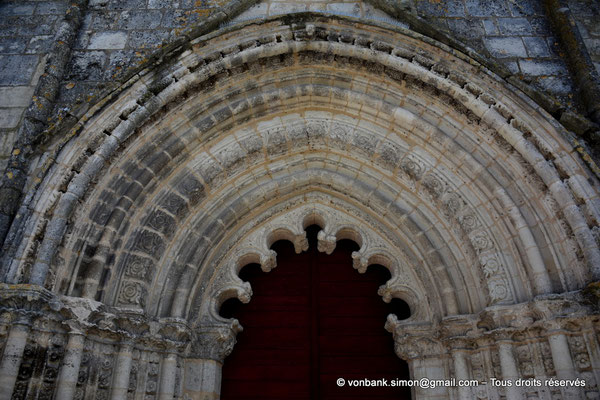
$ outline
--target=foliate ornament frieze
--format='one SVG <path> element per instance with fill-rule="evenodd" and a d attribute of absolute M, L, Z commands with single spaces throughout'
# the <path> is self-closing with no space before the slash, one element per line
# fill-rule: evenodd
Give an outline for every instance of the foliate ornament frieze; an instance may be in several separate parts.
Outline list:
<path fill-rule="evenodd" d="M 495 304 L 509 302 L 513 300 L 510 284 L 505 276 L 505 268 L 499 260 L 503 257 L 498 258 L 494 261 L 481 259 L 491 253 L 497 253 L 496 246 L 492 237 L 483 227 L 475 212 L 469 207 L 460 194 L 454 191 L 433 172 L 427 169 L 426 165 L 416 157 L 409 155 L 401 162 L 401 168 L 412 178 L 416 181 L 421 181 L 422 185 L 430 191 L 434 198 L 438 198 L 443 208 L 444 214 L 450 219 L 455 220 L 468 237 L 472 246 L 480 260 L 490 295 L 490 304 Z M 364 269 L 362 260 L 357 257 L 355 261 L 356 268 Z"/>
<path fill-rule="evenodd" d="M 443 195 L 446 190 L 446 186 L 445 182 L 434 173 L 428 173 L 423 177 L 422 182 L 423 186 L 426 187 L 434 198 L 438 198 Z"/>
<path fill-rule="evenodd" d="M 590 369 L 592 365 L 590 359 L 586 343 L 585 342 L 585 338 L 581 336 L 570 336 L 568 339 L 569 345 L 576 368 L 580 371 L 584 371 Z"/>
<path fill-rule="evenodd" d="M 136 249 L 141 252 L 150 255 L 155 255 L 161 252 L 161 250 L 164 246 L 164 243 L 161 237 L 157 234 L 153 232 L 147 230 L 143 230 L 138 237 L 138 241 L 136 245 Z"/>
<path fill-rule="evenodd" d="M 458 217 L 458 221 L 463 230 L 467 233 L 471 232 L 479 227 L 480 227 L 480 223 L 476 215 L 469 211 L 463 213 Z"/>
<path fill-rule="evenodd" d="M 494 248 L 494 244 L 492 240 L 489 236 L 486 231 L 481 231 L 474 233 L 470 236 L 470 240 L 474 248 L 478 254 L 490 250 Z"/>
<path fill-rule="evenodd" d="M 417 158 L 410 155 L 404 158 L 401 163 L 401 168 L 410 176 L 416 180 L 420 180 L 426 170 L 425 166 L 423 162 Z"/>
<path fill-rule="evenodd" d="M 488 287 L 490 295 L 491 304 L 497 304 L 510 299 L 510 293 L 507 280 L 502 276 L 497 275 L 492 278 L 488 280 Z"/>
<path fill-rule="evenodd" d="M 458 213 L 463 208 L 464 202 L 459 194 L 455 192 L 447 192 L 442 196 L 441 201 L 445 209 L 446 214 L 448 217 L 455 218 Z"/>
<path fill-rule="evenodd" d="M 489 252 L 479 257 L 482 269 L 482 273 L 487 280 L 487 284 L 490 298 L 490 305 L 511 302 L 513 296 L 512 295 L 509 284 L 504 273 L 504 268 L 499 260 L 500 256 Z M 477 237 L 480 241 L 479 246 L 493 249 L 493 245 L 488 241 L 489 237 L 486 236 Z"/>
<path fill-rule="evenodd" d="M 483 258 L 481 262 L 482 266 L 482 271 L 484 275 L 486 278 L 490 278 L 497 275 L 501 273 L 501 268 L 500 264 L 495 257 L 487 257 L 487 258 Z"/>
<path fill-rule="evenodd" d="M 243 330 L 238 321 L 234 319 L 227 324 L 213 325 L 203 325 L 193 330 L 193 338 L 188 353 L 188 358 L 203 359 L 209 359 L 221 362 L 231 353 L 236 342 L 236 335 Z"/>

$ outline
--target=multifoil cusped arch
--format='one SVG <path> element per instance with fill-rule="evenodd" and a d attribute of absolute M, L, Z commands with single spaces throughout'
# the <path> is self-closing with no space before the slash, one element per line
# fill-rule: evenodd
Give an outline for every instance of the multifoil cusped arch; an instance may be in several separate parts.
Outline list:
<path fill-rule="evenodd" d="M 190 49 L 169 61 L 133 78 L 119 96 L 80 122 L 80 132 L 63 147 L 55 160 L 41 157 L 39 162 L 50 165 L 37 191 L 28 197 L 31 217 L 15 223 L 10 234 L 19 244 L 7 250 L 2 270 L 7 281 L 43 284 L 57 292 L 98 299 L 109 304 L 140 309 L 161 317 L 201 318 L 203 296 L 212 293 L 218 301 L 234 295 L 246 299 L 249 293 L 233 276 L 220 292 L 207 293 L 246 226 L 259 226 L 285 210 L 318 205 L 338 209 L 374 229 L 396 249 L 361 250 L 354 260 L 358 269 L 373 263 L 400 263 L 411 271 L 416 298 L 427 292 L 435 298 L 421 314 L 428 317 L 477 312 L 489 305 L 519 303 L 540 294 L 578 289 L 599 275 L 598 227 L 599 207 L 597 183 L 567 142 L 565 129 L 518 91 L 465 56 L 427 38 L 396 27 L 371 25 L 339 17 L 306 14 L 295 18 L 280 17 L 233 27 L 193 40 Z M 335 230 L 320 213 L 308 218 L 324 219 L 320 244 L 325 252 L 342 235 L 359 235 L 343 223 Z M 302 230 L 279 227 L 268 232 L 267 241 L 281 235 L 303 249 Z M 264 242 L 258 250 L 243 255 L 266 266 L 274 258 Z M 398 294 L 391 288 L 381 290 L 385 298 Z"/>

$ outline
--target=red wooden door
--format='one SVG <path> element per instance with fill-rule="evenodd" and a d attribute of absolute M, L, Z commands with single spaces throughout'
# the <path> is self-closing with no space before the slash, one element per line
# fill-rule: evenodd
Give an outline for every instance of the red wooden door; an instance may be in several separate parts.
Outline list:
<path fill-rule="evenodd" d="M 315 236 L 318 229 L 309 229 L 310 251 L 296 255 L 290 242 L 280 242 L 275 245 L 278 266 L 268 274 L 263 273 L 257 265 L 246 266 L 240 276 L 251 283 L 254 294 L 249 304 L 227 302 L 222 309 L 222 315 L 237 318 L 244 328 L 232 353 L 224 362 L 221 395 L 222 400 L 279 399 L 409 399 L 411 391 L 406 388 L 378 387 L 340 387 L 336 384 L 339 377 L 347 381 L 354 379 L 408 379 L 408 365 L 394 354 L 392 335 L 383 329 L 387 314 L 393 310 L 377 295 L 377 288 L 389 278 L 389 273 L 382 266 L 378 269 L 371 267 L 366 274 L 360 274 L 352 268 L 351 254 L 356 245 L 348 241 L 340 241 L 332 255 L 317 252 Z"/>

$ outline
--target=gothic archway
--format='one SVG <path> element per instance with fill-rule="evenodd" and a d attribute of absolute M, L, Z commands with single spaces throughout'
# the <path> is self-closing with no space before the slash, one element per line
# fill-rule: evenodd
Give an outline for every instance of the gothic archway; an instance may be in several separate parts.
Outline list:
<path fill-rule="evenodd" d="M 515 376 L 573 376 L 586 373 L 595 386 L 595 370 L 573 360 L 594 358 L 586 349 L 595 347 L 595 318 L 579 297 L 586 284 L 600 276 L 598 182 L 566 138 L 570 134 L 522 93 L 468 57 L 433 40 L 396 26 L 310 13 L 238 24 L 190 41 L 174 57 L 139 74 L 85 116 L 66 139 L 54 141 L 37 160 L 38 178 L 22 206 L 24 214 L 13 223 L 2 267 L 3 281 L 24 285 L 29 297 L 55 296 L 56 323 L 81 356 L 80 335 L 89 336 L 90 353 L 117 365 L 110 388 L 126 393 L 135 364 L 161 371 L 146 376 L 164 398 L 179 393 L 218 397 L 220 364 L 234 345 L 239 323 L 218 316 L 219 305 L 233 297 L 249 302 L 252 289 L 238 277 L 239 268 L 253 261 L 267 271 L 276 266 L 271 244 L 280 239 L 290 240 L 298 252 L 306 248 L 305 227 L 317 222 L 323 228 L 318 237 L 319 251 L 332 252 L 338 240 L 353 239 L 361 248 L 352 255 L 355 268 L 363 272 L 371 263 L 388 267 L 392 277 L 379 291 L 385 301 L 403 297 L 415 312 L 407 322 L 390 317 L 385 327 L 394 335 L 396 353 L 409 362 L 415 378 Z M 22 357 L 31 323 L 23 322 L 15 330 L 10 363 Z M 532 372 L 525 365 L 532 354 L 544 361 Z M 416 392 L 418 397 L 448 395 L 440 389 Z M 60 390 L 75 388 L 68 373 Z M 14 385 L 17 376 L 6 373 L 6 385 Z M 454 388 L 463 398 L 470 389 Z M 499 335 L 501 344 L 489 345 Z"/>

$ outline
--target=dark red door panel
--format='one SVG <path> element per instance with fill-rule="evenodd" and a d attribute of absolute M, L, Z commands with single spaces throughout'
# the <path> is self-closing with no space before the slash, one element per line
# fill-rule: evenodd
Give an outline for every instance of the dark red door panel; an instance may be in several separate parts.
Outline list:
<path fill-rule="evenodd" d="M 251 283 L 254 295 L 249 304 L 227 302 L 222 314 L 239 319 L 244 328 L 231 355 L 225 360 L 221 393 L 222 400 L 281 399 L 410 399 L 410 391 L 405 388 L 381 387 L 338 387 L 337 379 L 408 379 L 408 365 L 394 354 L 392 336 L 382 328 L 390 309 L 377 294 L 377 288 L 389 278 L 389 273 L 383 268 L 370 267 L 366 274 L 360 274 L 352 268 L 351 252 L 357 249 L 352 242 L 340 241 L 333 254 L 327 255 L 316 250 L 315 236 L 318 228 L 308 229 L 310 250 L 297 256 L 290 243 L 280 242 L 275 245 L 278 266 L 268 274 L 262 272 L 258 266 L 246 266 L 240 276 Z"/>

